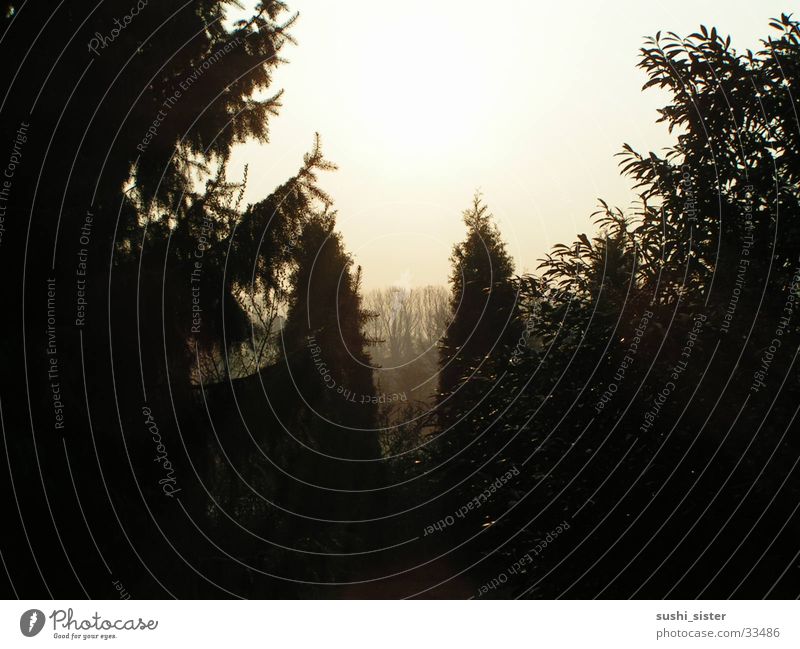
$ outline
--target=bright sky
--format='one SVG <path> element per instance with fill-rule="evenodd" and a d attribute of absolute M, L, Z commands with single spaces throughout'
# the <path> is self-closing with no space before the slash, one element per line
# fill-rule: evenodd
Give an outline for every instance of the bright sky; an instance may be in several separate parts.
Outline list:
<path fill-rule="evenodd" d="M 769 34 L 768 19 L 791 9 L 788 0 L 637 0 L 550 2 L 527 0 L 406 0 L 401 3 L 378 0 L 287 0 L 301 15 L 292 32 L 299 43 L 283 51 L 290 62 L 276 71 L 274 88 L 285 89 L 281 114 L 272 120 L 269 145 L 244 145 L 236 150 L 228 177 L 237 179 L 245 162 L 250 163 L 247 201 L 255 203 L 297 170 L 317 131 L 321 134 L 326 157 L 339 165 L 339 171 L 323 175 L 321 185 L 334 199 L 346 245 L 363 267 L 365 289 L 410 281 L 414 285 L 446 283 L 451 246 L 465 236 L 460 214 L 479 188 L 495 216 L 520 272 L 531 271 L 555 242 L 572 242 L 578 232 L 594 233 L 590 218 L 599 197 L 626 208 L 632 197 L 628 180 L 619 177 L 615 155 L 626 141 L 641 151 L 658 150 L 672 142 L 664 127 L 654 123 L 665 98 L 656 90 L 641 91 L 645 73 L 635 67 L 644 36 L 668 29 L 687 36 L 702 23 L 732 35 L 733 45 L 740 51 L 758 46 L 758 39 Z"/>

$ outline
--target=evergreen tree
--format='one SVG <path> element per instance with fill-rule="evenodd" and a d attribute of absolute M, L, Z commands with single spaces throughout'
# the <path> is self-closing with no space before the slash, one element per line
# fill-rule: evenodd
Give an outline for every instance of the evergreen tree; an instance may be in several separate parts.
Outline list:
<path fill-rule="evenodd" d="M 452 316 L 442 340 L 440 352 L 440 414 L 444 422 L 452 421 L 455 414 L 469 406 L 470 396 L 459 387 L 480 367 L 484 376 L 507 357 L 508 346 L 517 334 L 518 328 L 513 320 L 516 294 L 513 282 L 513 263 L 491 214 L 477 192 L 470 208 L 463 212 L 463 220 L 468 232 L 464 241 L 454 246 L 451 257 L 452 271 L 450 277 L 451 293 L 450 304 Z"/>
<path fill-rule="evenodd" d="M 376 395 L 365 327 L 367 315 L 361 307 L 361 267 L 354 269 L 352 257 L 345 251 L 340 234 L 335 231 L 335 216 L 331 213 L 321 213 L 312 217 L 303 229 L 294 251 L 295 269 L 291 278 L 290 304 L 282 340 L 286 362 L 303 397 L 312 407 L 310 426 L 319 433 L 315 443 L 330 456 L 348 459 L 374 459 L 379 457 L 375 431 Z"/>
<path fill-rule="evenodd" d="M 381 483 L 381 455 L 376 420 L 378 405 L 365 327 L 367 315 L 362 308 L 360 267 L 354 268 L 353 258 L 345 251 L 341 235 L 335 231 L 335 214 L 324 212 L 313 215 L 303 228 L 293 252 L 295 267 L 290 279 L 289 311 L 282 336 L 283 358 L 281 371 L 288 374 L 283 386 L 287 414 L 284 419 L 293 435 L 303 435 L 306 447 L 290 465 L 292 473 L 304 475 L 308 481 L 318 486 L 300 509 L 311 509 L 324 519 L 358 521 L 375 515 L 375 494 L 369 490 Z M 375 546 L 374 532 L 357 523 L 321 527 L 306 521 L 297 521 L 298 537 L 312 536 L 320 539 L 328 550 L 356 551 Z M 346 579 L 354 568 L 332 561 L 324 570 L 334 578 Z"/>

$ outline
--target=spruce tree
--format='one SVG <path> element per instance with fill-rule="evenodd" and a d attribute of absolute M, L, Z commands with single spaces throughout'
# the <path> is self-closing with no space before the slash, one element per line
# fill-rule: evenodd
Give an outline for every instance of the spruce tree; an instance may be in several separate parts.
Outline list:
<path fill-rule="evenodd" d="M 360 267 L 354 269 L 352 257 L 345 251 L 340 234 L 334 231 L 336 218 L 330 212 L 313 216 L 305 226 L 295 248 L 296 266 L 291 278 L 290 305 L 282 338 L 286 362 L 304 398 L 314 409 L 314 420 L 309 423 L 318 434 L 317 445 L 327 453 L 335 457 L 365 459 L 378 457 L 377 435 L 371 430 L 375 423 L 376 401 L 373 373 L 367 348 L 368 342 L 364 329 L 367 316 L 362 308 L 360 291 L 361 273 Z"/>
<path fill-rule="evenodd" d="M 469 390 L 464 385 L 477 370 L 484 376 L 507 355 L 503 352 L 514 339 L 518 329 L 513 318 L 516 296 L 513 280 L 514 265 L 492 216 L 479 193 L 475 193 L 471 207 L 463 212 L 463 220 L 467 229 L 467 237 L 454 247 L 451 257 L 452 270 L 450 278 L 451 291 L 450 304 L 452 316 L 440 346 L 440 417 L 447 423 L 470 403 Z"/>

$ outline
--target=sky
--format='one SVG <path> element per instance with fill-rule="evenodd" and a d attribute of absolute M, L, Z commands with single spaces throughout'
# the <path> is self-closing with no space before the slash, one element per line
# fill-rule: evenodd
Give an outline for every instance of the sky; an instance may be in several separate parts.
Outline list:
<path fill-rule="evenodd" d="M 363 269 L 364 289 L 400 284 L 422 285 L 447 283 L 451 248 L 466 234 L 460 215 L 480 190 L 506 241 L 518 273 L 535 271 L 539 261 L 556 242 L 571 243 L 578 233 L 595 233 L 591 217 L 600 197 L 624 209 L 635 198 L 628 180 L 620 176 L 615 155 L 626 142 L 641 152 L 658 151 L 674 142 L 664 125 L 654 123 L 667 98 L 658 90 L 641 91 L 646 75 L 636 67 L 643 38 L 668 29 L 687 36 L 703 24 L 731 36 L 736 50 L 755 49 L 770 32 L 768 19 L 791 10 L 790 3 L 767 0 L 625 0 L 558 3 L 529 0 L 403 0 L 288 0 L 289 8 L 301 14 L 291 32 L 297 41 L 282 52 L 289 62 L 277 68 L 271 90 L 284 89 L 280 115 L 271 120 L 269 144 L 248 143 L 235 148 L 228 178 L 239 178 L 245 164 L 250 164 L 246 202 L 257 202 L 296 172 L 319 131 L 326 157 L 340 168 L 319 178 L 321 187 L 335 200 L 338 227 L 350 252 Z"/>

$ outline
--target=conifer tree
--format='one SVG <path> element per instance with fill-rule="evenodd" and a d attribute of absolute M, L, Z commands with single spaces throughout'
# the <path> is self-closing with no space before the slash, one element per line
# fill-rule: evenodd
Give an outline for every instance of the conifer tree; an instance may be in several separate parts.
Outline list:
<path fill-rule="evenodd" d="M 375 388 L 369 354 L 366 350 L 368 342 L 364 329 L 367 315 L 362 308 L 360 287 L 361 273 L 360 267 L 354 269 L 352 257 L 345 251 L 340 234 L 335 231 L 335 214 L 321 213 L 312 217 L 303 229 L 295 250 L 295 269 L 291 278 L 290 306 L 282 339 L 286 361 L 305 400 L 314 407 L 315 417 L 310 424 L 319 436 L 316 442 L 329 454 L 336 457 L 365 459 L 378 457 L 377 437 L 371 429 L 375 421 Z"/>
<path fill-rule="evenodd" d="M 513 319 L 516 292 L 513 283 L 513 263 L 491 214 L 479 193 L 475 193 L 471 207 L 463 212 L 463 220 L 467 228 L 467 235 L 464 241 L 454 246 L 451 257 L 452 269 L 450 278 L 451 290 L 450 304 L 452 317 L 442 341 L 440 352 L 440 409 L 445 421 L 469 402 L 468 395 L 458 387 L 479 368 L 485 377 L 488 366 L 502 362 L 505 347 L 514 339 L 517 328 Z"/>

